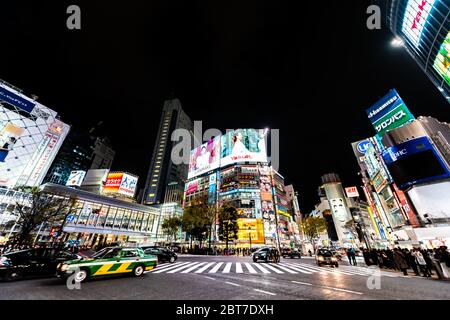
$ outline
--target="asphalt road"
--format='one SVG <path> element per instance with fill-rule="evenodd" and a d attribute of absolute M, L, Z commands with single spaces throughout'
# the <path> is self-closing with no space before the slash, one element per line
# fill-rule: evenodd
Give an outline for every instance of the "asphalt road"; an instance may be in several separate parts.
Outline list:
<path fill-rule="evenodd" d="M 450 299 L 450 282 L 413 276 L 405 277 L 398 272 L 383 271 L 379 274 L 366 267 L 353 267 L 342 261 L 340 268 L 317 267 L 314 260 L 308 257 L 300 259 L 282 259 L 280 264 L 253 263 L 249 257 L 197 256 L 181 256 L 175 264 L 163 264 L 139 278 L 125 276 L 103 279 L 92 280 L 81 284 L 81 288 L 69 290 L 62 280 L 55 278 L 30 279 L 13 282 L 0 282 L 0 299 L 49 299 L 53 300 L 70 299 L 143 299 L 230 300 L 265 300 L 269 299 L 286 300 L 319 300 L 334 299 L 338 300 L 361 299 L 386 299 L 390 300 L 407 299 L 421 300 L 430 299 Z M 367 282 L 372 285 L 372 289 L 368 288 Z"/>

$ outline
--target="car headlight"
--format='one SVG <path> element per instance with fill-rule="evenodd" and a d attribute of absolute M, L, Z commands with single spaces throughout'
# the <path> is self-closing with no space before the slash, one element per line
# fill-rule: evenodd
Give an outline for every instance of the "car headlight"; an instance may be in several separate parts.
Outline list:
<path fill-rule="evenodd" d="M 336 257 L 332 257 L 331 260 L 333 261 L 337 261 L 337 258 Z"/>
<path fill-rule="evenodd" d="M 63 264 L 60 269 L 63 273 L 64 272 L 68 270 L 69 269 L 69 265 L 65 264 Z"/>
<path fill-rule="evenodd" d="M 319 261 L 323 261 L 325 259 L 321 256 L 319 256 L 318 259 Z"/>

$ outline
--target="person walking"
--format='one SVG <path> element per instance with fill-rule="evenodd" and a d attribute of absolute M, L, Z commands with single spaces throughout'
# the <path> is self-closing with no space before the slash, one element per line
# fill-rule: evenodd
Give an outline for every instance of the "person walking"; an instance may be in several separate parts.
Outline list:
<path fill-rule="evenodd" d="M 407 259 L 403 253 L 400 249 L 396 248 L 393 252 L 394 261 L 396 265 L 403 273 L 406 277 L 408 275 L 407 271 L 408 267 Z"/>
<path fill-rule="evenodd" d="M 418 265 L 416 261 L 416 257 L 412 254 L 412 250 L 404 249 L 404 252 L 407 259 L 407 261 L 409 265 L 413 270 L 416 276 L 420 276 Z"/>
<path fill-rule="evenodd" d="M 356 253 L 354 249 L 355 248 L 350 248 L 348 251 L 348 256 L 350 264 L 354 266 L 357 266 L 356 257 Z"/>
<path fill-rule="evenodd" d="M 416 263 L 423 275 L 423 277 L 431 277 L 431 276 L 428 271 L 427 266 L 427 264 L 422 254 L 419 249 L 414 249 L 412 253 L 412 254 L 415 258 L 415 261 Z"/>

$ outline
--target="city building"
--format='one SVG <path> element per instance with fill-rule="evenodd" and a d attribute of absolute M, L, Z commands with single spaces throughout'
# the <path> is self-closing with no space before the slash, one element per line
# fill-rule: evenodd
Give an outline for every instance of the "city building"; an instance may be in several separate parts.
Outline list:
<path fill-rule="evenodd" d="M 75 205 L 68 209 L 66 221 L 63 227 L 63 241 L 78 241 L 78 245 L 101 246 L 117 243 L 131 244 L 152 243 L 164 241 L 166 237 L 160 232 L 161 215 L 167 211 L 157 207 L 146 206 L 72 188 L 54 184 L 48 183 L 40 187 L 44 192 L 58 196 L 76 199 Z M 5 223 L 18 218 L 16 208 L 18 204 L 25 205 L 30 204 L 31 194 L 10 189 L 0 189 L 0 236 L 7 239 L 16 231 L 14 226 L 5 230 Z M 50 230 L 55 227 L 61 228 L 63 221 L 54 225 L 45 224 L 35 233 L 37 242 L 41 241 L 45 242 L 51 239 Z"/>
<path fill-rule="evenodd" d="M 40 186 L 69 131 L 70 127 L 59 119 L 57 112 L 45 106 L 26 95 L 19 89 L 3 81 L 0 81 L 0 187 L 9 188 L 20 186 Z"/>
<path fill-rule="evenodd" d="M 192 201 L 199 196 L 206 196 L 210 205 L 216 205 L 218 209 L 223 205 L 227 204 L 237 209 L 238 216 L 237 220 L 238 230 L 237 239 L 234 244 L 238 247 L 247 248 L 251 246 L 273 245 L 278 247 L 287 246 L 300 246 L 298 232 L 287 197 L 283 177 L 269 165 L 266 149 L 266 140 L 267 130 L 244 129 L 228 130 L 223 136 L 214 137 L 191 151 L 189 170 L 189 179 L 185 186 L 184 199 L 184 207 L 191 205 Z M 216 237 L 214 242 L 218 246 L 222 245 Z"/>
<path fill-rule="evenodd" d="M 385 18 L 386 24 L 397 38 L 393 43 L 402 45 L 443 95 L 450 103 L 450 3 L 445 0 L 380 0 L 374 2 L 381 5 Z"/>
<path fill-rule="evenodd" d="M 175 187 L 172 183 L 177 183 L 178 190 L 178 194 L 182 194 L 184 191 L 183 187 L 188 175 L 188 165 L 184 163 L 176 164 L 172 161 L 171 155 L 175 142 L 171 141 L 172 133 L 177 129 L 185 129 L 193 135 L 193 123 L 189 117 L 182 108 L 181 103 L 178 99 L 174 99 L 165 101 L 155 143 L 148 175 L 145 184 L 144 190 L 142 194 L 142 203 L 149 205 L 163 203 L 166 196 L 166 191 L 170 183 L 170 192 L 173 193 Z M 191 146 L 191 141 L 188 142 Z"/>
<path fill-rule="evenodd" d="M 91 169 L 110 169 L 115 156 L 115 153 L 108 138 L 98 136 L 96 127 L 88 131 L 72 129 L 63 144 L 45 178 L 44 183 L 48 182 L 62 185 L 66 185 L 72 172 L 75 171 L 82 171 L 86 172 Z"/>

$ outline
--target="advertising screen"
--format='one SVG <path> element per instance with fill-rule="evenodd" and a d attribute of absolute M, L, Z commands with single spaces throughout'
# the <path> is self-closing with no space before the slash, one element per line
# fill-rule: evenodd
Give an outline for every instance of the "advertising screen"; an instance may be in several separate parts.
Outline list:
<path fill-rule="evenodd" d="M 265 138 L 265 134 L 264 130 L 248 129 L 238 129 L 229 131 L 224 135 L 222 136 L 221 143 L 222 148 L 221 151 L 221 166 L 225 166 L 233 163 L 242 162 L 267 162 L 267 158 Z"/>
<path fill-rule="evenodd" d="M 71 171 L 71 173 L 66 183 L 66 186 L 77 186 L 77 187 L 81 186 L 82 183 L 86 175 L 86 171 Z"/>
<path fill-rule="evenodd" d="M 359 197 L 359 193 L 357 187 L 355 186 L 351 187 L 349 187 L 345 188 L 345 191 L 348 198 Z"/>
<path fill-rule="evenodd" d="M 199 189 L 199 179 L 198 179 L 191 181 L 186 184 L 186 195 L 189 195 L 198 191 Z"/>
<path fill-rule="evenodd" d="M 415 47 L 418 47 L 420 42 L 423 31 L 429 15 L 435 3 L 435 0 L 409 0 L 407 4 L 403 21 L 402 27 L 402 31 Z"/>
<path fill-rule="evenodd" d="M 23 98 L 19 95 L 14 92 L 3 86 L 0 86 L 0 100 L 18 108 L 28 112 L 31 113 L 36 104 L 28 100 Z"/>
<path fill-rule="evenodd" d="M 396 128 L 415 119 L 395 89 L 391 89 L 389 93 L 368 109 L 366 111 L 368 117 L 376 131 L 378 136 L 381 137 L 388 131 Z"/>
<path fill-rule="evenodd" d="M 119 187 L 118 193 L 126 196 L 133 197 L 135 193 L 137 185 L 138 177 L 130 175 L 131 174 L 124 173 L 122 179 L 121 183 Z"/>
<path fill-rule="evenodd" d="M 109 173 L 104 187 L 103 190 L 104 193 L 118 193 L 122 180 L 123 176 L 123 172 L 111 172 L 113 173 Z"/>
<path fill-rule="evenodd" d="M 426 221 L 426 217 L 422 215 L 427 214 L 429 219 L 450 219 L 450 184 L 449 180 L 444 182 L 420 186 L 416 186 L 407 192 L 417 211 L 422 217 L 422 219 Z"/>
<path fill-rule="evenodd" d="M 245 242 L 249 243 L 251 241 L 252 244 L 264 244 L 264 225 L 262 219 L 237 219 L 238 230 L 237 234 L 237 238 L 239 242 Z"/>
<path fill-rule="evenodd" d="M 191 151 L 189 168 L 188 177 L 189 179 L 214 169 L 218 168 L 220 161 L 220 137 L 217 137 L 203 144 Z"/>
<path fill-rule="evenodd" d="M 0 119 L 0 162 L 4 161 L 8 153 L 12 149 L 14 145 L 22 134 L 24 129 L 20 128 L 9 122 L 1 121 Z"/>
<path fill-rule="evenodd" d="M 411 184 L 450 177 L 450 173 L 434 149 L 427 137 L 420 137 L 406 142 L 387 149 L 383 154 L 383 158 L 387 165 L 392 177 L 401 190 Z"/>
<path fill-rule="evenodd" d="M 441 44 L 440 49 L 435 60 L 434 64 L 434 68 L 445 81 L 449 86 L 450 84 L 450 32 L 449 32 L 446 37 L 443 43 Z"/>

